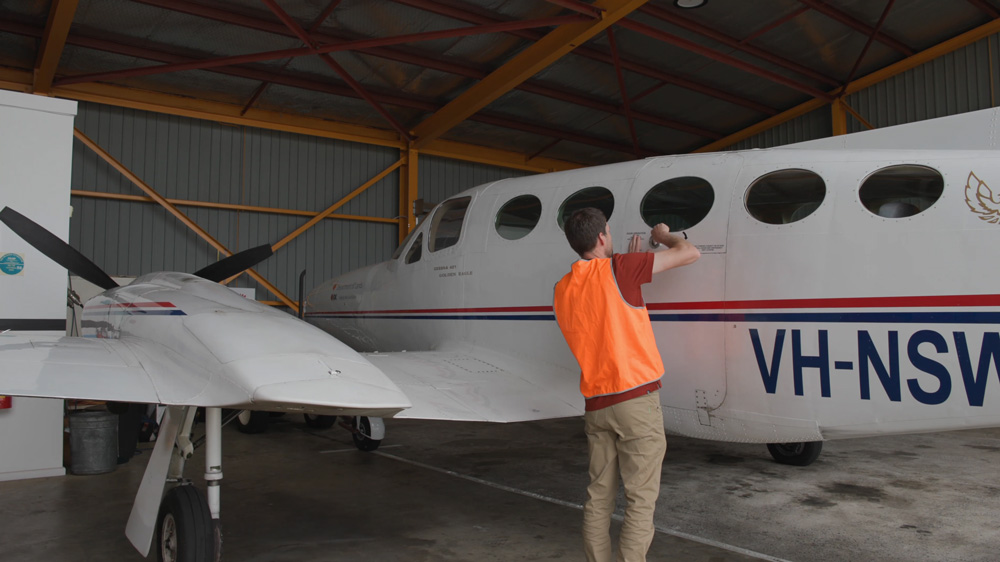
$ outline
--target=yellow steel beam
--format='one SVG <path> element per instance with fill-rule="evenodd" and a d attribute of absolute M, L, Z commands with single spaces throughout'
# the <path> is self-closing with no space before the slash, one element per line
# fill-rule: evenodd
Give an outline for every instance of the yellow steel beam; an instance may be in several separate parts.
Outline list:
<path fill-rule="evenodd" d="M 396 162 L 323 211 L 319 213 L 300 227 L 272 246 L 273 250 L 277 250 L 290 242 L 352 199 L 380 181 L 403 164 L 403 160 L 401 159 Z"/>
<path fill-rule="evenodd" d="M 831 109 L 832 129 L 832 136 L 839 136 L 847 133 L 847 120 L 844 106 L 845 106 L 841 98 L 836 98 L 830 105 Z"/>
<path fill-rule="evenodd" d="M 429 141 L 439 137 L 453 127 L 585 42 L 626 16 L 647 2 L 647 0 L 598 0 L 592 6 L 603 11 L 602 17 L 592 20 L 562 25 L 528 47 L 502 66 L 475 84 L 412 130 L 416 138 L 415 148 L 422 149 Z"/>
<path fill-rule="evenodd" d="M 47 94 L 51 88 L 53 79 L 67 39 L 69 32 L 78 4 L 78 0 L 53 0 L 34 70 L 33 93 Z"/>
<path fill-rule="evenodd" d="M 839 105 L 843 108 L 843 110 L 850 114 L 869 130 L 874 130 L 876 127 L 869 122 L 854 109 L 841 98 Z M 846 126 L 846 115 L 845 117 L 845 128 Z"/>
<path fill-rule="evenodd" d="M 897 75 L 994 34 L 1000 32 L 1000 19 L 997 19 L 929 48 L 903 60 L 851 82 L 840 92 L 838 88 L 830 92 L 831 94 L 848 95 L 858 92 Z M 822 107 L 826 103 L 813 99 L 738 132 L 699 148 L 693 152 L 699 153 L 717 151 L 778 125 Z"/>
<path fill-rule="evenodd" d="M 176 206 L 195 207 L 222 210 L 254 212 L 266 214 L 274 214 L 313 217 L 318 216 L 317 212 L 234 204 L 228 204 L 203 201 L 187 200 L 167 198 L 167 201 Z M 82 197 L 136 202 L 155 203 L 153 198 L 145 196 L 123 194 L 71 189 L 71 195 Z M 393 224 L 398 224 L 398 219 L 394 218 L 375 217 L 358 215 L 330 214 L 324 218 L 332 219 Z"/>
<path fill-rule="evenodd" d="M 233 253 L 153 189 L 130 170 L 101 147 L 79 130 L 74 128 L 74 136 L 143 191 L 150 197 L 220 252 L 230 257 Z M 297 313 L 298 306 L 272 284 L 252 269 L 248 269 L 247 273 Z"/>
<path fill-rule="evenodd" d="M 414 210 L 414 204 L 418 194 L 418 164 L 419 152 L 413 149 L 409 149 L 403 153 L 404 168 L 400 175 L 399 217 L 398 221 L 399 225 L 398 237 L 400 244 L 416 225 L 416 218 Z"/>
<path fill-rule="evenodd" d="M 375 145 L 394 147 L 403 150 L 407 147 L 394 132 L 320 119 L 254 109 L 241 116 L 243 106 L 102 84 L 82 84 L 65 87 L 54 88 L 51 94 L 64 98 L 226 123 Z M 429 144 L 424 153 L 442 157 L 535 172 L 547 172 L 580 168 L 581 164 L 550 158 L 533 158 L 529 160 L 525 154 L 450 141 L 435 140 Z M 32 77 L 30 72 L 0 68 L 0 88 L 23 92 L 31 92 Z"/>

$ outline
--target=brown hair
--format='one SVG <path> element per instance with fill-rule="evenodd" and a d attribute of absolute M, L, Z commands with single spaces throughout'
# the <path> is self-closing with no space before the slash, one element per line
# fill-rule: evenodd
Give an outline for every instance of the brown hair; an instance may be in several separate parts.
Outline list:
<path fill-rule="evenodd" d="M 597 245 L 598 235 L 605 232 L 607 221 L 602 211 L 592 207 L 576 210 L 566 221 L 564 227 L 566 237 L 572 249 L 581 256 L 590 251 Z"/>

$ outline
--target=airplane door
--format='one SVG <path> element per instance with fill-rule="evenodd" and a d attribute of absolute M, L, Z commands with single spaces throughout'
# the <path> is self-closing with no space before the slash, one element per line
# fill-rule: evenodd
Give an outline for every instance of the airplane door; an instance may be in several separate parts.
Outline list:
<path fill-rule="evenodd" d="M 726 267 L 727 235 L 731 193 L 743 159 L 738 154 L 711 154 L 703 156 L 686 156 L 682 159 L 660 158 L 651 160 L 637 175 L 621 217 L 625 219 L 624 224 L 611 220 L 616 251 L 627 251 L 629 238 L 639 233 L 644 251 L 650 251 L 650 226 L 661 222 L 668 225 L 674 233 L 684 236 L 701 251 L 702 257 L 695 264 L 655 275 L 651 283 L 644 286 L 643 292 L 665 368 L 661 401 L 665 408 L 667 427 L 693 436 L 713 425 L 712 411 L 721 405 L 726 396 L 725 331 L 718 314 L 724 306 Z"/>

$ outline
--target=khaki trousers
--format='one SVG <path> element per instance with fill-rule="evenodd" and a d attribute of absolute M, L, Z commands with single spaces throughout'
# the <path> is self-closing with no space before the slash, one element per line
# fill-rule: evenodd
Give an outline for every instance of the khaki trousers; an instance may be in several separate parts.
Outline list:
<path fill-rule="evenodd" d="M 620 474 L 624 485 L 626 504 L 617 557 L 618 562 L 644 562 L 654 534 L 653 515 L 659 493 L 662 462 L 666 449 L 662 412 L 659 400 L 659 390 L 600 410 L 585 412 L 584 418 L 590 458 L 588 496 L 584 509 L 583 531 L 585 552 L 588 562 L 611 562 L 615 560 L 610 537 L 610 521 L 614 511 Z"/>

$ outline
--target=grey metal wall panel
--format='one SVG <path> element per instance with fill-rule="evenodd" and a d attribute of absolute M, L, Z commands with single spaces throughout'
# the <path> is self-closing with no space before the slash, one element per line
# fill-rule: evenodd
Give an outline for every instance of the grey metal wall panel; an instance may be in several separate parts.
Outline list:
<path fill-rule="evenodd" d="M 873 126 L 879 128 L 996 107 L 1000 83 L 1000 35 L 993 35 L 890 78 L 845 98 L 847 104 Z M 824 107 L 728 147 L 727 150 L 770 147 L 827 137 L 832 134 L 830 107 Z M 847 129 L 849 133 L 867 130 L 866 126 L 853 116 L 847 115 Z"/>
<path fill-rule="evenodd" d="M 997 45 L 998 37 L 994 35 L 931 61 L 847 97 L 848 104 L 871 124 L 878 128 L 989 108 L 995 106 Z M 848 132 L 868 130 L 863 124 L 849 115 Z"/>
<path fill-rule="evenodd" d="M 400 159 L 396 149 L 237 126 L 81 102 L 75 126 L 166 198 L 319 212 L 337 202 Z M 160 270 L 194 271 L 220 258 L 219 253 L 159 205 L 143 202 L 119 201 L 74 196 L 69 242 L 112 275 L 133 276 Z M 387 259 L 398 244 L 398 226 L 391 224 L 325 219 L 286 245 L 255 269 L 294 301 L 298 295 L 298 274 L 307 268 L 306 289 L 338 274 Z M 179 206 L 182 212 L 233 252 L 266 243 L 274 244 L 307 222 L 309 217 Z M 525 175 L 519 171 L 440 158 L 420 156 L 420 196 L 434 203 L 462 190 L 497 179 Z M 144 193 L 78 141 L 74 144 L 72 189 L 139 196 Z M 338 209 L 334 213 L 391 218 L 399 216 L 399 173 L 397 169 Z M 234 285 L 255 287 L 259 298 L 271 301 L 274 297 L 245 274 Z"/>
<path fill-rule="evenodd" d="M 730 146 L 725 150 L 741 150 L 757 148 L 766 148 L 828 137 L 832 134 L 832 127 L 829 107 L 823 107 L 765 131 Z"/>
<path fill-rule="evenodd" d="M 419 160 L 418 173 L 419 197 L 424 199 L 425 204 L 436 204 L 466 189 L 497 180 L 513 177 L 522 177 L 532 173 L 517 170 L 437 157 L 420 155 Z"/>

